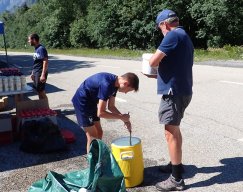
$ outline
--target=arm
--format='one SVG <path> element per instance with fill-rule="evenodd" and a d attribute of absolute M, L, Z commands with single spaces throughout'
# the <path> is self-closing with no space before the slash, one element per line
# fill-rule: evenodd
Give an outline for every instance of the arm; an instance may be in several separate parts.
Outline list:
<path fill-rule="evenodd" d="M 32 80 L 33 82 L 34 80 L 34 74 L 32 70 L 30 77 Z"/>
<path fill-rule="evenodd" d="M 46 80 L 45 74 L 46 74 L 48 67 L 48 58 L 44 58 L 43 63 L 43 68 L 42 73 L 40 79 L 41 82 L 45 82 Z"/>
<path fill-rule="evenodd" d="M 160 61 L 166 56 L 165 53 L 164 53 L 158 49 L 156 51 L 152 56 L 149 61 L 149 63 L 151 67 L 155 67 L 159 66 Z"/>
<path fill-rule="evenodd" d="M 164 53 L 158 49 L 156 51 L 152 56 L 149 61 L 150 66 L 153 67 L 158 67 L 161 60 L 166 56 L 165 53 Z M 157 78 L 157 74 L 155 75 L 143 74 L 149 78 Z"/>
<path fill-rule="evenodd" d="M 141 73 L 144 75 L 148 77 L 149 78 L 153 78 L 157 79 L 157 74 L 152 75 Z"/>
<path fill-rule="evenodd" d="M 123 121 L 124 122 L 125 122 L 129 121 L 130 115 L 126 114 L 121 114 L 117 109 L 117 111 L 113 113 L 114 112 L 110 112 L 106 111 L 106 109 L 107 101 L 101 100 L 100 98 L 98 105 L 97 116 L 102 118 L 111 119 L 119 119 Z M 114 111 L 114 108 L 113 109 Z M 117 112 L 119 113 L 116 113 Z"/>
<path fill-rule="evenodd" d="M 122 115 L 118 109 L 116 108 L 115 103 L 115 97 L 113 96 L 109 99 L 108 106 L 108 110 L 109 110 L 113 113 L 119 114 Z M 124 126 L 129 130 L 127 131 L 131 132 L 132 127 L 131 125 L 129 113 L 127 114 L 123 114 L 128 116 L 129 116 L 129 117 L 128 121 L 124 121 Z"/>
<path fill-rule="evenodd" d="M 119 110 L 116 108 L 115 103 L 115 97 L 113 96 L 112 95 L 108 101 L 108 110 L 112 112 L 112 113 L 121 114 Z"/>

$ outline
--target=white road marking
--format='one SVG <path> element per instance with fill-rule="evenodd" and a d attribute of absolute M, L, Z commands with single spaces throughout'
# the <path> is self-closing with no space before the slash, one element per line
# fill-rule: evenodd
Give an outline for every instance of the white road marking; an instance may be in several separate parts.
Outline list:
<path fill-rule="evenodd" d="M 107 65 L 97 65 L 97 66 L 109 68 L 118 68 L 119 70 L 120 67 L 111 66 Z"/>
<path fill-rule="evenodd" d="M 238 141 L 243 142 L 243 138 L 239 139 L 238 140 Z"/>
<path fill-rule="evenodd" d="M 128 102 L 126 100 L 116 97 L 116 101 L 123 103 Z"/>
<path fill-rule="evenodd" d="M 239 85 L 243 85 L 243 83 L 238 82 L 226 81 L 219 81 L 222 83 L 235 84 Z"/>

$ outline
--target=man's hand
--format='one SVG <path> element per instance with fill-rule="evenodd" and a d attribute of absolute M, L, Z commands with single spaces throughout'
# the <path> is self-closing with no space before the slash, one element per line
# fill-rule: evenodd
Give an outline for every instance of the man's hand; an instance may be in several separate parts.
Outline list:
<path fill-rule="evenodd" d="M 120 119 L 125 123 L 129 121 L 130 117 L 130 115 L 128 114 L 122 114 Z"/>
<path fill-rule="evenodd" d="M 128 122 L 124 122 L 124 126 L 127 128 L 130 133 L 132 132 L 132 128 L 131 123 L 130 121 L 126 121 Z"/>
<path fill-rule="evenodd" d="M 46 80 L 46 79 L 45 75 L 41 75 L 40 80 L 40 82 L 44 83 Z"/>
<path fill-rule="evenodd" d="M 34 75 L 33 72 L 30 76 L 30 77 L 32 80 L 33 82 L 34 80 Z"/>
<path fill-rule="evenodd" d="M 149 75 L 151 74 L 145 74 L 141 72 L 141 73 L 149 78 L 153 78 L 157 79 L 157 74 Z"/>

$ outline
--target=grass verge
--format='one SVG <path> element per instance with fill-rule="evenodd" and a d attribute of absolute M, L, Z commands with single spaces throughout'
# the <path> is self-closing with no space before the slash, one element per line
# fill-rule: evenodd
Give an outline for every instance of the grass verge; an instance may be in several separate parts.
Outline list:
<path fill-rule="evenodd" d="M 81 49 L 48 49 L 49 54 L 55 54 L 72 55 L 76 56 L 97 57 L 113 58 L 134 59 L 141 59 L 143 53 L 151 53 L 155 51 L 156 50 L 138 50 L 116 49 L 93 49 L 83 48 Z M 194 59 L 197 63 L 197 61 L 218 60 L 243 60 L 243 46 L 225 46 L 222 48 L 210 48 L 206 50 L 200 49 L 195 49 L 195 55 Z M 30 47 L 26 49 L 8 49 L 8 51 L 12 52 L 27 52 L 32 53 L 34 49 Z M 4 49 L 0 49 L 2 51 L 4 51 Z"/>

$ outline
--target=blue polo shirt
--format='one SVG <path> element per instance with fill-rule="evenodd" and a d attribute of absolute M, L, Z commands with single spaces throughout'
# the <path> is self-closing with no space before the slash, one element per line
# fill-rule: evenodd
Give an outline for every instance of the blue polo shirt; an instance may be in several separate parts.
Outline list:
<path fill-rule="evenodd" d="M 35 52 L 33 56 L 34 61 L 33 68 L 33 72 L 36 73 L 41 73 L 43 69 L 43 62 L 44 58 L 48 58 L 48 54 L 46 49 L 43 45 L 39 44 L 40 45 L 35 48 Z"/>
<path fill-rule="evenodd" d="M 86 79 L 80 86 L 73 97 L 72 102 L 79 105 L 82 104 L 82 105 L 97 106 L 98 102 L 100 99 L 106 101 L 112 96 L 116 96 L 116 94 L 118 89 L 119 88 L 115 87 L 115 84 L 117 77 L 116 75 L 109 73 L 101 72 L 103 73 L 98 73 L 91 76 Z"/>
<path fill-rule="evenodd" d="M 177 28 L 167 33 L 163 39 L 158 49 L 167 55 L 161 60 L 158 68 L 157 85 L 157 93 L 160 94 L 167 95 L 171 94 L 176 95 L 192 95 L 192 89 L 193 81 L 192 72 L 193 60 L 194 48 L 192 42 L 190 38 L 187 34 L 182 27 L 177 27 Z"/>

